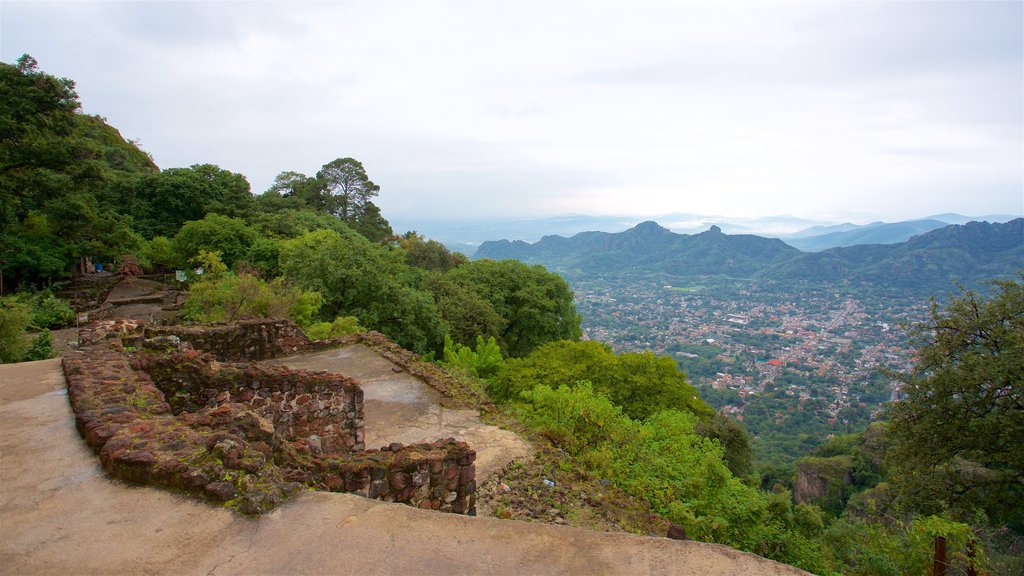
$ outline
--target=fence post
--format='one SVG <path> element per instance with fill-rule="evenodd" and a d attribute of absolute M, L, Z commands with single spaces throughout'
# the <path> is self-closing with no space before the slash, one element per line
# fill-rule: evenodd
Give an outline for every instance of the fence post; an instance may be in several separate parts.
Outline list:
<path fill-rule="evenodd" d="M 946 539 L 941 536 L 935 536 L 934 549 L 935 551 L 933 567 L 933 576 L 945 576 L 946 570 Z"/>
<path fill-rule="evenodd" d="M 975 542 L 972 540 L 967 543 L 967 576 L 977 576 L 975 565 Z"/>

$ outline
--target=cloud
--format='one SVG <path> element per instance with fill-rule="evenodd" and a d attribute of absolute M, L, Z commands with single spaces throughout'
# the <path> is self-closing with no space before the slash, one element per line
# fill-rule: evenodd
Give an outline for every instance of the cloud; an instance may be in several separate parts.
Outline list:
<path fill-rule="evenodd" d="M 5 1 L 0 9 L 0 54 L 7 63 L 29 51 L 48 72 L 77 79 L 86 111 L 104 115 L 128 137 L 138 138 L 163 168 L 209 162 L 247 175 L 256 192 L 266 189 L 279 171 L 313 172 L 335 157 L 359 158 L 382 188 L 381 205 L 387 217 L 530 215 L 565 213 L 649 214 L 675 212 L 747 215 L 865 211 L 903 218 L 938 212 L 1024 212 L 1024 65 L 1021 3 L 799 2 L 762 3 L 590 2 L 316 2 L 26 3 Z"/>

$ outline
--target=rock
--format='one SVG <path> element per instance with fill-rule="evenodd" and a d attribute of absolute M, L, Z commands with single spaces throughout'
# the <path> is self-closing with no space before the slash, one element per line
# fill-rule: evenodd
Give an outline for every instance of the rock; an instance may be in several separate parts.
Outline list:
<path fill-rule="evenodd" d="M 234 485 L 228 482 L 214 482 L 207 484 L 204 488 L 205 492 L 213 498 L 222 502 L 230 500 L 236 497 L 237 491 Z"/>

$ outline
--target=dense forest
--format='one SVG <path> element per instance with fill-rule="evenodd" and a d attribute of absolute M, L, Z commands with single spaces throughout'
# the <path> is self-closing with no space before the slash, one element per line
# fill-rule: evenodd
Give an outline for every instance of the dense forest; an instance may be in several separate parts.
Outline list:
<path fill-rule="evenodd" d="M 314 339 L 373 328 L 476 385 L 508 419 L 558 450 L 560 467 L 613 485 L 682 527 L 691 539 L 726 544 L 822 574 L 928 574 L 934 536 L 945 536 L 955 568 L 980 567 L 995 573 L 1019 573 L 1024 516 L 1024 281 L 999 280 L 985 296 L 967 292 L 944 308 L 934 305 L 930 322 L 919 330 L 919 368 L 902 375 L 907 397 L 867 430 L 831 440 L 798 465 L 797 474 L 758 475 L 747 431 L 703 401 L 673 360 L 646 352 L 617 354 L 601 343 L 580 340 L 580 320 L 567 282 L 545 268 L 512 260 L 473 261 L 411 231 L 397 236 L 372 200 L 381 192 L 358 160 L 343 157 L 326 163 L 314 176 L 284 171 L 269 190 L 254 196 L 245 177 L 210 164 L 160 170 L 146 153 L 99 117 L 82 114 L 73 81 L 46 75 L 27 54 L 14 65 L 0 63 L 0 254 L 5 295 L 0 302 L 0 359 L 11 362 L 47 355 L 44 328 L 66 325 L 70 308 L 50 291 L 95 262 L 129 273 L 187 271 L 189 296 L 181 312 L 185 321 L 217 321 L 259 316 L 289 316 Z"/>

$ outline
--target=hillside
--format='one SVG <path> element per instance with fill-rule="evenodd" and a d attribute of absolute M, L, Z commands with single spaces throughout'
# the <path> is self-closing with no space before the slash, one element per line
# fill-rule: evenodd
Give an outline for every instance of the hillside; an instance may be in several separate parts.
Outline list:
<path fill-rule="evenodd" d="M 871 244 L 834 248 L 814 253 L 803 252 L 779 240 L 752 235 L 727 235 L 716 226 L 698 235 L 676 234 L 653 222 L 646 222 L 622 233 L 586 232 L 571 237 L 549 236 L 534 244 L 504 240 L 484 242 L 474 255 L 475 259 L 514 259 L 548 266 L 572 278 L 583 277 L 627 278 L 657 276 L 675 280 L 711 276 L 770 279 L 783 282 L 796 280 L 819 283 L 861 283 L 869 287 L 907 289 L 915 292 L 934 293 L 948 289 L 951 279 L 969 285 L 984 279 L 1014 274 L 1024 262 L 1024 218 L 1004 223 L 971 222 L 967 224 L 944 226 L 896 244 Z"/>
<path fill-rule="evenodd" d="M 946 226 L 912 238 L 906 242 L 889 245 L 865 245 L 835 248 L 816 253 L 803 253 L 787 262 L 781 263 L 764 271 L 761 277 L 784 281 L 790 280 L 823 281 L 838 283 L 858 283 L 879 288 L 898 288 L 932 294 L 947 290 L 951 280 L 972 286 L 988 278 L 1012 275 L 1024 265 L 1024 219 L 1019 218 L 1006 223 L 971 222 L 967 224 Z"/>
<path fill-rule="evenodd" d="M 474 259 L 517 259 L 529 263 L 540 263 L 571 276 L 608 276 L 659 273 L 674 277 L 705 275 L 751 276 L 772 263 L 786 261 L 800 252 L 779 240 L 750 235 L 728 235 L 715 225 L 703 233 L 691 235 L 674 233 L 650 220 L 621 233 L 585 232 L 570 237 L 548 236 L 534 244 L 518 241 L 491 241 L 483 243 L 475 254 Z"/>

